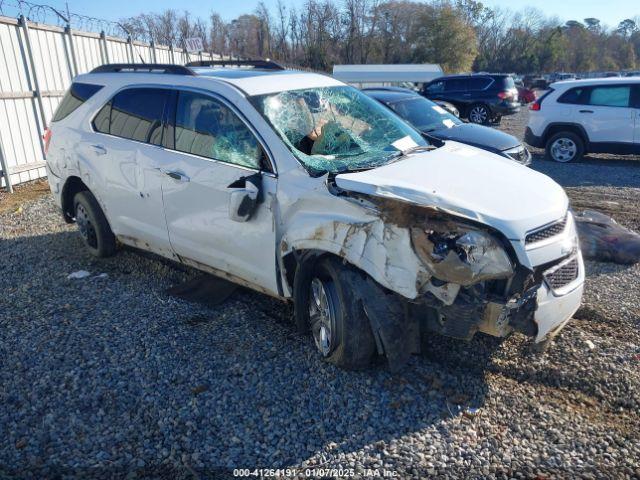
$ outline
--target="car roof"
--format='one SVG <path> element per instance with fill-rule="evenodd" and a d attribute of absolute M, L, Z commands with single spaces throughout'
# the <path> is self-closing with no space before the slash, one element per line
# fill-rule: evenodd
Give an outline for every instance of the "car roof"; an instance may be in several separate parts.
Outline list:
<path fill-rule="evenodd" d="M 97 80 L 106 76 L 113 80 L 117 79 L 120 85 L 145 83 L 146 82 L 180 85 L 180 78 L 192 86 L 194 81 L 204 88 L 211 85 L 210 81 L 219 81 L 233 86 L 240 90 L 247 96 L 275 93 L 284 91 L 337 86 L 347 85 L 327 75 L 288 69 L 278 70 L 262 68 L 227 67 L 191 67 L 192 74 L 179 74 L 159 72 L 139 71 L 125 71 L 88 73 L 76 77 L 75 81 Z"/>
<path fill-rule="evenodd" d="M 568 88 L 580 86 L 600 85 L 615 84 L 619 84 L 640 83 L 640 78 L 630 77 L 606 77 L 604 78 L 594 78 L 574 80 L 568 80 L 555 82 L 550 85 L 553 88 Z"/>
<path fill-rule="evenodd" d="M 472 73 L 470 74 L 465 74 L 447 75 L 439 77 L 433 80 L 433 81 L 453 79 L 463 79 L 481 77 L 479 78 L 486 77 L 496 78 L 501 77 L 507 77 L 511 76 L 508 74 L 480 73 Z"/>
<path fill-rule="evenodd" d="M 363 92 L 372 97 L 385 103 L 391 103 L 412 98 L 423 98 L 416 92 L 409 89 L 397 88 L 386 88 L 382 87 L 380 88 L 368 88 L 362 89 Z"/>

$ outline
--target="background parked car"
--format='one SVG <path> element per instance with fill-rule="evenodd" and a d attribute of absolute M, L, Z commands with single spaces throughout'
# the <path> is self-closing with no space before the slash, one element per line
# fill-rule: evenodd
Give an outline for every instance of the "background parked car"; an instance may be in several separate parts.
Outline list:
<path fill-rule="evenodd" d="M 547 90 L 549 86 L 549 82 L 543 77 L 540 77 L 531 75 L 527 75 L 523 77 L 523 83 L 526 88 L 533 89 Z"/>
<path fill-rule="evenodd" d="M 640 124 L 640 78 L 632 78 L 618 77 L 569 81 L 552 84 L 549 91 L 530 106 L 529 122 L 525 132 L 525 142 L 532 146 L 545 148 L 547 157 L 558 162 L 567 162 L 581 158 L 584 153 L 593 152 L 624 154 L 640 154 L 640 134 L 638 128 Z"/>
<path fill-rule="evenodd" d="M 526 88 L 522 82 L 516 82 L 516 87 L 518 91 L 518 98 L 522 106 L 523 105 L 527 105 L 535 101 L 537 97 L 535 91 L 531 88 Z"/>
<path fill-rule="evenodd" d="M 523 143 L 513 136 L 492 128 L 473 124 L 465 123 L 435 103 L 407 89 L 395 88 L 378 88 L 376 89 L 363 89 L 364 92 L 392 110 L 417 128 L 425 135 L 442 140 L 451 140 L 470 145 L 489 151 L 526 165 L 531 164 L 531 155 Z"/>
<path fill-rule="evenodd" d="M 457 75 L 440 77 L 424 85 L 421 93 L 427 98 L 433 100 L 443 100 L 453 104 L 459 110 L 462 117 L 467 118 L 473 123 L 486 124 L 492 121 L 499 121 L 502 116 L 512 114 L 519 110 L 518 95 L 512 76 L 503 74 L 479 74 L 475 75 Z"/>

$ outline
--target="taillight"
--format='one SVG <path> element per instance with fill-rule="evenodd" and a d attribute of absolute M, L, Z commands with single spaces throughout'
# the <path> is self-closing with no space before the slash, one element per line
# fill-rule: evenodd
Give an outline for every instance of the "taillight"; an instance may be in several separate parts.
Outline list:
<path fill-rule="evenodd" d="M 509 92 L 504 91 L 502 92 L 498 92 L 497 97 L 503 100 L 509 97 L 510 96 Z"/>
<path fill-rule="evenodd" d="M 52 132 L 48 127 L 43 134 L 44 148 L 45 155 L 47 154 L 52 136 Z"/>
<path fill-rule="evenodd" d="M 540 111 L 541 109 L 541 104 L 538 102 L 540 101 L 536 101 L 530 105 L 529 108 L 530 110 L 535 111 Z"/>

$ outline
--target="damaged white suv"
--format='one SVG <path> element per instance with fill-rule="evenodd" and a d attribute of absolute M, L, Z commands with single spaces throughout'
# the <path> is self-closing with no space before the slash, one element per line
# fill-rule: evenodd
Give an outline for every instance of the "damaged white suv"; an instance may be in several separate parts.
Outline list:
<path fill-rule="evenodd" d="M 97 256 L 112 255 L 120 243 L 144 249 L 293 303 L 298 329 L 311 332 L 321 356 L 340 366 L 360 369 L 382 354 L 394 368 L 419 349 L 421 335 L 432 332 L 467 340 L 478 331 L 501 337 L 518 330 L 540 343 L 554 336 L 580 306 L 585 271 L 565 191 L 546 176 L 494 154 L 453 141 L 430 145 L 419 133 L 375 100 L 328 76 L 287 70 L 268 62 L 234 62 L 233 69 L 220 66 L 106 65 L 76 79 L 46 132 L 48 180 L 67 220 L 76 222 L 88 248 Z"/>

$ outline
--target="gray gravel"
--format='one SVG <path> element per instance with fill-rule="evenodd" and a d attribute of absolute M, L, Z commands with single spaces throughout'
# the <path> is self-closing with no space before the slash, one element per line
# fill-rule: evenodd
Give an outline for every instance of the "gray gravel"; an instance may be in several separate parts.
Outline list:
<path fill-rule="evenodd" d="M 381 367 L 364 372 L 346 372 L 320 361 L 310 338 L 299 336 L 288 320 L 288 309 L 275 300 L 245 290 L 237 293 L 221 307 L 209 308 L 168 297 L 163 290 L 193 276 L 194 272 L 129 249 L 108 260 L 95 260 L 84 250 L 74 226 L 65 225 L 48 196 L 24 204 L 21 212 L 0 214 L 0 406 L 0 477 L 39 478 L 123 478 L 223 478 L 237 468 L 333 467 L 354 468 L 360 477 L 368 477 L 367 468 L 397 472 L 397 478 L 547 478 L 640 478 L 640 265 L 629 267 L 589 263 L 585 304 L 546 355 L 531 355 L 524 337 L 516 335 L 502 342 L 479 336 L 469 344 L 436 337 L 428 341 L 429 354 L 414 358 L 400 374 L 392 375 Z M 637 167 L 619 163 L 618 179 L 634 176 Z M 69 272 L 88 270 L 93 276 L 77 280 L 66 279 Z M 638 194 L 607 185 L 577 189 L 607 188 L 613 193 Z"/>

